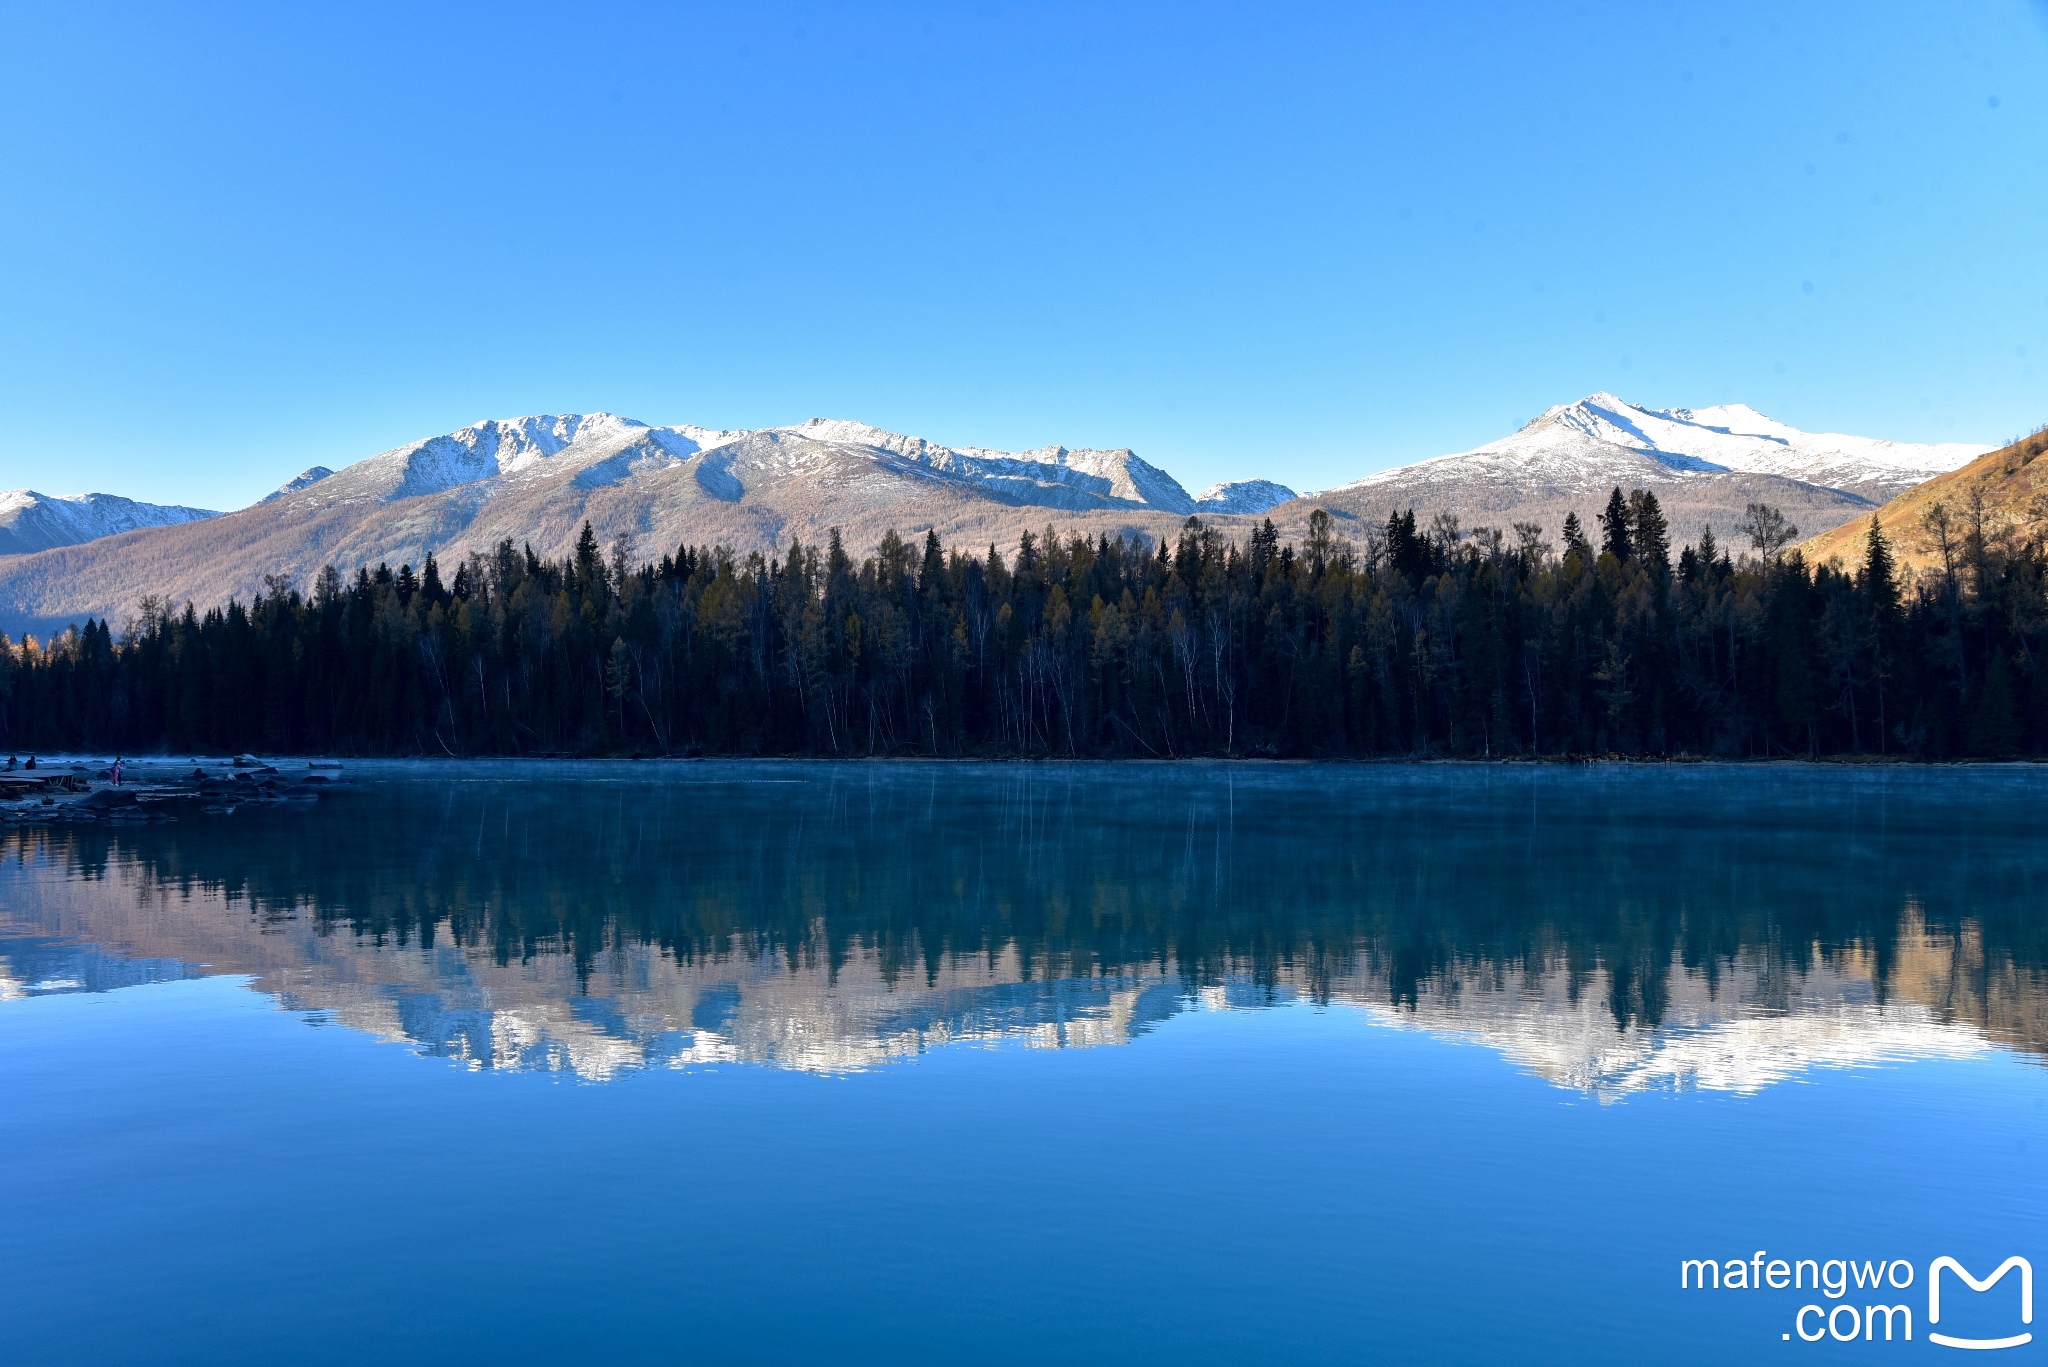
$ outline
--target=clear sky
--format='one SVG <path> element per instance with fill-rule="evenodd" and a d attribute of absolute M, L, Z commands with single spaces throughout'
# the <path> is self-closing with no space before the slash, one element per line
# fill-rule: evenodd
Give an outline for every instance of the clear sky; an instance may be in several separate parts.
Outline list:
<path fill-rule="evenodd" d="M 312 463 L 338 464 L 488 416 L 604 409 L 656 422 L 750 427 L 842 415 L 956 444 L 1131 446 L 1196 488 L 1220 478 L 1269 477 L 1309 489 L 1497 437 L 1548 406 L 1602 388 L 1655 407 L 1742 401 L 1800 427 L 1920 440 L 2000 440 L 2048 421 L 2048 10 L 2037 0 L 1524 4 L 938 4 L 118 6 L 0 1 L 0 484 L 239 507 Z"/>

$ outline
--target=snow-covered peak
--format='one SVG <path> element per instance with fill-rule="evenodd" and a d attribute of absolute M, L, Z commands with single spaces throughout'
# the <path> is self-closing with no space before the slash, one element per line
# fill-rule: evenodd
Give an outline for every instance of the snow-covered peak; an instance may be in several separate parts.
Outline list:
<path fill-rule="evenodd" d="M 915 457 L 923 452 L 947 449 L 920 438 L 891 432 L 856 420 L 819 417 L 813 417 L 798 425 L 775 429 L 817 441 L 835 444 L 865 446 Z"/>
<path fill-rule="evenodd" d="M 1217 514 L 1257 515 L 1298 496 L 1296 492 L 1286 486 L 1263 479 L 1217 483 L 1204 490 L 1196 499 L 1196 511 Z"/>
<path fill-rule="evenodd" d="M 1659 416 L 1705 429 L 1740 436 L 1752 436 L 1778 440 L 1788 444 L 1807 435 L 1798 429 L 1770 418 L 1743 404 L 1728 404 L 1696 409 L 1676 408 L 1653 411 Z"/>
<path fill-rule="evenodd" d="M 1800 472 L 1818 461 L 1850 462 L 1927 477 L 1957 467 L 1992 448 L 1962 443 L 1923 445 L 1830 433 L 1808 433 L 1736 403 L 1700 409 L 1647 409 L 1603 392 L 1551 411 L 1523 432 L 1545 422 L 1664 458 L 1679 457 L 1729 470 L 1804 477 Z"/>
<path fill-rule="evenodd" d="M 481 420 L 453 432 L 405 444 L 303 485 L 295 480 L 277 495 L 305 495 L 292 503 L 312 507 L 365 500 L 388 501 L 433 494 L 503 476 L 539 470 L 565 452 L 620 443 L 650 433 L 645 423 L 603 412 Z"/>
<path fill-rule="evenodd" d="M 758 484 L 924 477 L 1010 503 L 1065 508 L 1150 508 L 1186 515 L 1197 505 L 1173 477 L 1126 450 L 1071 449 L 1057 444 L 1018 454 L 980 447 L 955 448 L 848 419 L 817 417 L 793 426 L 727 431 L 686 425 L 656 427 L 608 413 L 547 415 L 480 421 L 459 430 L 400 446 L 316 480 L 302 476 L 268 499 L 304 512 L 345 503 L 389 502 L 462 490 L 477 502 L 492 500 L 501 489 L 564 477 L 587 489 L 647 478 L 689 463 L 699 484 L 731 502 Z"/>
<path fill-rule="evenodd" d="M 745 430 L 718 430 L 684 424 L 648 429 L 648 436 L 670 454 L 680 457 L 687 457 L 703 450 L 708 450 L 749 435 Z"/>
<path fill-rule="evenodd" d="M 142 528 L 188 523 L 218 516 L 214 511 L 174 505 L 156 505 L 102 493 L 51 496 L 27 489 L 0 491 L 0 554 L 18 554 L 76 544 Z"/>
<path fill-rule="evenodd" d="M 266 496 L 261 502 L 270 502 L 299 492 L 333 475 L 334 471 L 327 467 L 318 465 L 311 467 Z"/>
<path fill-rule="evenodd" d="M 1880 499 L 1964 464 L 1991 447 L 1964 443 L 1922 445 L 1829 433 L 1809 434 L 1738 403 L 1704 408 L 1648 409 L 1603 391 L 1549 409 L 1512 434 L 1475 449 L 1376 474 L 1345 488 L 1421 482 L 1438 486 L 1476 477 L 1495 483 L 1524 479 L 1558 490 L 1642 478 L 1646 471 L 1671 476 L 1741 473 L 1777 476 Z"/>
<path fill-rule="evenodd" d="M 1124 448 L 1101 450 L 1051 445 L 1018 453 L 983 447 L 954 448 L 847 419 L 813 418 L 797 426 L 772 430 L 817 442 L 892 456 L 929 474 L 970 485 L 1010 502 L 1045 503 L 1062 507 L 1145 506 L 1182 514 L 1194 510 L 1194 501 L 1173 477 Z"/>
<path fill-rule="evenodd" d="M 570 414 L 480 422 L 471 429 L 479 434 L 478 448 L 493 450 L 500 473 L 510 473 L 557 454 L 576 442 L 607 437 L 645 428 L 645 423 L 604 412 L 585 415 Z"/>

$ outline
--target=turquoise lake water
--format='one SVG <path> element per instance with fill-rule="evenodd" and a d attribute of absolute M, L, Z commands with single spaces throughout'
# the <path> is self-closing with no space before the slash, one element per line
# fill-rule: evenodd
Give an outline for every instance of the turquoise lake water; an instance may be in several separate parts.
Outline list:
<path fill-rule="evenodd" d="M 10 1363 L 1732 1363 L 1956 1358 L 1928 1335 L 1998 1340 L 2027 1333 L 2015 1275 L 1974 1293 L 1950 1273 L 1930 1324 L 1929 1270 L 1947 1255 L 1981 1278 L 2015 1254 L 2048 1274 L 2048 773 L 2033 769 L 1123 765 L 363 764 L 316 806 L 185 815 L 177 824 L 0 831 L 0 1357 Z M 1761 1257 L 1843 1279 L 1845 1289 L 1680 1286 L 1684 1260 Z M 2048 1358 L 2038 1338 L 1989 1360 Z"/>

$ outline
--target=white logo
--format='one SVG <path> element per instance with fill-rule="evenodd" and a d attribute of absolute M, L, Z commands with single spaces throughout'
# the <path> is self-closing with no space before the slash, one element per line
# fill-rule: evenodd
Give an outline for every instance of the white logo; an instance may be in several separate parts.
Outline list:
<path fill-rule="evenodd" d="M 1779 1335 L 1782 1341 L 1823 1342 L 1881 1341 L 1914 1340 L 1914 1315 L 1910 1305 L 1876 1303 L 1879 1298 L 1915 1286 L 1917 1268 L 1905 1258 L 1833 1259 L 1773 1257 L 1760 1248 L 1749 1259 L 1681 1259 L 1680 1289 L 1727 1293 L 1763 1290 L 1817 1293 L 1824 1301 L 1798 1306 L 1790 1330 Z M 2013 1271 L 2018 1271 L 2021 1324 L 2031 1325 L 2033 1317 L 2033 1268 L 2026 1256 L 2012 1255 L 1981 1280 L 1953 1257 L 1943 1255 L 1928 1263 L 1927 1342 L 1944 1347 L 1968 1350 L 1995 1350 L 2020 1347 L 2034 1342 L 2030 1329 L 2003 1337 L 1967 1337 L 1938 1331 L 1942 1316 L 1942 1273 L 1951 1272 L 1976 1293 L 1992 1291 Z M 1949 1309 L 1955 1312 L 1958 1303 L 1951 1294 Z"/>
<path fill-rule="evenodd" d="M 1979 1280 L 1952 1257 L 1942 1256 L 1934 1260 L 1929 1269 L 1928 1322 L 1930 1326 L 1939 1322 L 1941 1314 L 1941 1274 L 1944 1269 L 1952 1271 L 1975 1292 L 1987 1291 L 2016 1267 L 2020 1274 L 2022 1324 L 2032 1324 L 2032 1268 L 2027 1258 L 2015 1255 L 2007 1259 L 1987 1278 Z M 1945 1346 L 1964 1349 L 1989 1350 L 2019 1347 L 2032 1341 L 2031 1331 L 1995 1340 L 1954 1337 L 1929 1330 L 1928 1338 L 1931 1342 Z"/>

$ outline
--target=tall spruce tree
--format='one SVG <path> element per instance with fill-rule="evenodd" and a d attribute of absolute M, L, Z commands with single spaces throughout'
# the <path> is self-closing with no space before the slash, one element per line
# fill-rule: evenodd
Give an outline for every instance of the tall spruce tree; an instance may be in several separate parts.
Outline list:
<path fill-rule="evenodd" d="M 1630 563 L 1634 553 L 1629 503 L 1618 486 L 1613 489 L 1605 510 L 1598 518 L 1603 530 L 1602 550 L 1624 565 Z"/>
<path fill-rule="evenodd" d="M 1594 558 L 1590 544 L 1584 533 L 1582 525 L 1575 512 L 1567 512 L 1562 528 L 1562 538 L 1565 556 L 1577 556 L 1583 566 L 1590 568 Z"/>
<path fill-rule="evenodd" d="M 1667 576 L 1670 570 L 1670 540 L 1668 524 L 1654 492 L 1639 489 L 1631 491 L 1628 500 L 1628 518 L 1631 534 L 1631 545 L 1635 558 L 1660 578 Z"/>
<path fill-rule="evenodd" d="M 1873 514 L 1866 539 L 1865 558 L 1856 584 L 1867 607 L 1867 630 L 1865 640 L 1866 670 L 1874 696 L 1880 754 L 1889 750 L 1886 705 L 1896 661 L 1896 646 L 1899 627 L 1899 595 L 1894 558 L 1877 514 Z"/>

